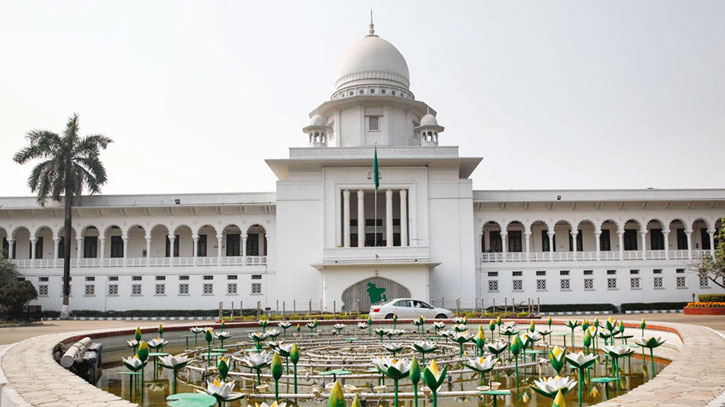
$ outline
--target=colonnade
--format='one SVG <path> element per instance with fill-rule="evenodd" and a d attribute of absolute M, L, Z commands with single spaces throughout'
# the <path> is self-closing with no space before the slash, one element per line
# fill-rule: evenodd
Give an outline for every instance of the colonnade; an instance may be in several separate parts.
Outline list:
<path fill-rule="evenodd" d="M 351 189 L 344 189 L 342 192 L 343 233 L 342 246 L 346 248 L 351 247 L 351 211 L 350 207 Z M 394 247 L 393 211 L 393 196 L 395 191 L 392 189 L 385 189 L 385 225 L 386 247 Z M 357 195 L 357 247 L 361 248 L 365 246 L 365 218 L 365 190 L 360 189 L 356 191 Z M 400 204 L 400 246 L 404 247 L 408 245 L 408 219 L 407 206 L 408 198 L 406 189 L 398 189 Z"/>

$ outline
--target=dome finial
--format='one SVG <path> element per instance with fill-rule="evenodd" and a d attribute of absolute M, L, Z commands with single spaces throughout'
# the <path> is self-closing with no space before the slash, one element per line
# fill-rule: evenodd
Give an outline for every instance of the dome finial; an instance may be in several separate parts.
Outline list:
<path fill-rule="evenodd" d="M 368 36 L 375 36 L 374 24 L 373 19 L 373 12 L 371 8 L 370 13 L 370 20 Z"/>

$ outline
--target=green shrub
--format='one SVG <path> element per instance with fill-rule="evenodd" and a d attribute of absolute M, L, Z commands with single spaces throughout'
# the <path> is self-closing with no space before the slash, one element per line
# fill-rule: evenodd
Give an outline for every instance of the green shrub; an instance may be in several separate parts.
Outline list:
<path fill-rule="evenodd" d="M 525 317 L 529 316 L 529 313 L 527 312 L 521 312 L 516 315 L 519 317 Z"/>
<path fill-rule="evenodd" d="M 625 303 L 621 305 L 622 312 L 631 311 L 639 311 L 662 310 L 667 310 L 680 309 L 684 308 L 687 304 L 687 302 L 657 302 L 653 303 Z"/>
<path fill-rule="evenodd" d="M 593 304 L 541 304 L 541 312 L 545 312 L 549 313 L 554 312 L 578 312 L 601 311 L 612 313 L 617 313 L 618 309 L 614 304 L 595 303 Z"/>
<path fill-rule="evenodd" d="M 700 302 L 725 302 L 725 294 L 699 294 L 698 298 Z"/>

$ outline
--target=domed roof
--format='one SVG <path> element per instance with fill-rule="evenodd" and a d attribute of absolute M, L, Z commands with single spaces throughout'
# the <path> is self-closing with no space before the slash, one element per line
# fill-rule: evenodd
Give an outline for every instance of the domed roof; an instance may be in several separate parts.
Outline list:
<path fill-rule="evenodd" d="M 327 119 L 323 116 L 319 114 L 316 114 L 311 118 L 309 126 L 326 126 L 327 124 Z"/>
<path fill-rule="evenodd" d="M 409 71 L 408 66 L 402 54 L 389 42 L 379 37 L 371 29 L 371 34 L 356 42 L 345 51 L 337 66 L 336 75 L 336 89 L 355 84 L 387 84 L 401 86 L 407 89 L 409 85 Z"/>
<path fill-rule="evenodd" d="M 429 113 L 428 113 L 421 118 L 420 122 L 420 126 L 438 126 L 438 123 L 436 117 Z"/>

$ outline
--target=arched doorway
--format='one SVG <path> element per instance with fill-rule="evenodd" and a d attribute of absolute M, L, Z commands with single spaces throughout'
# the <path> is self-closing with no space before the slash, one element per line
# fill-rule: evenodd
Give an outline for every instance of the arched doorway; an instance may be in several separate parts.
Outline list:
<path fill-rule="evenodd" d="M 411 296 L 410 292 L 407 288 L 392 280 L 380 277 L 372 277 L 354 284 L 343 291 L 342 296 L 343 306 L 342 311 L 359 311 L 364 312 L 368 311 L 371 305 L 382 303 L 395 298 L 407 298 Z"/>

